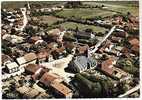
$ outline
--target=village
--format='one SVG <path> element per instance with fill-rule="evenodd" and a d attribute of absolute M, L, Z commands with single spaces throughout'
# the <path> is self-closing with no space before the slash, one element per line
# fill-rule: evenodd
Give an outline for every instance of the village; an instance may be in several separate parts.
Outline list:
<path fill-rule="evenodd" d="M 124 14 L 118 11 L 109 10 L 109 5 L 100 3 L 94 3 L 97 5 L 93 6 L 88 3 L 84 3 L 77 1 L 79 2 L 67 2 L 53 3 L 38 5 L 38 3 L 26 2 L 23 7 L 17 8 L 1 8 L 1 37 L 2 45 L 1 50 L 2 88 L 2 99 L 36 99 L 59 98 L 116 98 L 129 97 L 136 98 L 140 96 L 140 92 L 139 59 L 139 16 L 135 15 L 129 11 Z M 90 16 L 80 15 L 78 11 L 82 9 L 83 13 L 87 9 L 89 14 L 90 9 L 97 9 L 99 16 L 91 15 Z M 71 10 L 75 10 L 78 9 L 74 15 L 69 15 Z M 105 16 L 100 13 L 102 10 Z"/>

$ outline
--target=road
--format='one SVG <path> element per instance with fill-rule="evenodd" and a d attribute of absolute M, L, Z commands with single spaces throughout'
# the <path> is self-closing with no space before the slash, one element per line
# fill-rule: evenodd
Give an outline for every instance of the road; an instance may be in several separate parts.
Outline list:
<path fill-rule="evenodd" d="M 102 43 L 112 34 L 116 27 L 117 26 L 113 26 L 106 36 L 102 39 L 103 40 L 99 42 L 95 45 L 94 49 L 89 51 L 90 55 L 91 54 L 97 51 L 99 46 L 101 46 Z"/>
<path fill-rule="evenodd" d="M 28 20 L 26 14 L 26 8 L 21 8 L 21 11 L 23 15 L 23 25 L 20 29 L 22 32 L 23 30 L 27 24 L 28 22 Z"/>
<path fill-rule="evenodd" d="M 139 88 L 140 90 L 140 85 L 137 85 L 137 86 L 131 89 L 125 93 L 121 95 L 117 96 L 119 97 L 123 97 L 127 96 L 132 93 L 138 90 Z"/>

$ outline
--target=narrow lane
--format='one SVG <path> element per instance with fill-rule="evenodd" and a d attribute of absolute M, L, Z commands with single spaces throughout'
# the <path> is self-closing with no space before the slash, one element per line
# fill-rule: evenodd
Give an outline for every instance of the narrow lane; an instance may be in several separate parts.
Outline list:
<path fill-rule="evenodd" d="M 28 20 L 26 14 L 26 8 L 22 8 L 20 9 L 23 15 L 23 25 L 20 29 L 22 32 L 23 30 L 27 24 L 28 22 Z"/>
<path fill-rule="evenodd" d="M 97 51 L 99 46 L 101 46 L 102 43 L 112 34 L 116 27 L 117 26 L 113 26 L 106 36 L 102 39 L 103 40 L 99 42 L 95 45 L 94 49 L 89 51 L 89 54 L 91 54 Z"/>
<path fill-rule="evenodd" d="M 137 86 L 129 90 L 123 94 L 118 96 L 118 97 L 122 97 L 120 98 L 127 96 L 132 93 L 138 90 L 139 88 L 140 90 L 140 85 L 137 85 Z"/>

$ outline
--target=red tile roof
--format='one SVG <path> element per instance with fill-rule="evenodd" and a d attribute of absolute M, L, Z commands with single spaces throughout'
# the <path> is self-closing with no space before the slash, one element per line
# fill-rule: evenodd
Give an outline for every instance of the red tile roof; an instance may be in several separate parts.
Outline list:
<path fill-rule="evenodd" d="M 107 73 L 107 74 L 112 75 L 113 73 L 113 61 L 115 61 L 111 58 L 109 58 L 109 59 L 102 62 L 101 66 L 101 70 Z"/>
<path fill-rule="evenodd" d="M 45 86 L 49 86 L 51 83 L 52 82 L 56 79 L 58 78 L 54 76 L 53 75 L 46 72 L 47 73 L 44 73 L 40 80 L 40 82 L 44 84 Z"/>
<path fill-rule="evenodd" d="M 47 49 L 43 49 L 38 52 L 40 53 L 37 53 L 37 58 L 39 59 L 46 58 L 50 55 L 49 54 Z"/>
<path fill-rule="evenodd" d="M 25 55 L 24 54 L 24 59 L 28 62 L 32 61 L 37 59 L 37 57 L 35 53 L 29 53 Z"/>
<path fill-rule="evenodd" d="M 129 39 L 129 42 L 133 47 L 134 45 L 137 46 L 139 45 L 139 40 L 136 38 L 132 38 L 134 39 Z"/>
<path fill-rule="evenodd" d="M 139 54 L 139 46 L 135 45 L 134 46 L 133 45 L 131 49 L 134 54 Z"/>
<path fill-rule="evenodd" d="M 67 87 L 63 84 L 58 82 L 55 82 L 51 84 L 52 87 L 61 94 L 66 97 L 68 97 L 72 91 L 72 90 Z"/>
<path fill-rule="evenodd" d="M 31 73 L 32 74 L 33 74 L 41 67 L 35 64 L 28 64 L 25 68 L 25 70 Z"/>
<path fill-rule="evenodd" d="M 88 50 L 89 46 L 87 45 L 83 45 L 85 46 L 78 46 L 77 51 L 80 53 L 78 54 L 83 54 Z"/>

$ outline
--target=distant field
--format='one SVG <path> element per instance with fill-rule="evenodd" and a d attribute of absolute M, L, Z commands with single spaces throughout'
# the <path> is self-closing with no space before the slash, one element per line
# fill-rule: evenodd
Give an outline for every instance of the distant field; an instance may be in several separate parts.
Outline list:
<path fill-rule="evenodd" d="M 58 21 L 64 20 L 63 19 L 52 16 L 40 16 L 39 15 L 38 20 L 40 20 L 41 23 L 48 23 L 48 25 L 51 25 Z"/>
<path fill-rule="evenodd" d="M 84 4 L 87 4 L 95 6 L 98 5 L 103 5 L 109 8 L 107 8 L 107 9 L 119 12 L 126 14 L 128 12 L 130 12 L 135 15 L 138 16 L 139 12 L 139 5 L 137 1 L 104 1 L 102 2 L 84 2 Z"/>
<path fill-rule="evenodd" d="M 29 0 L 28 2 L 26 1 L 5 1 L 1 2 L 1 8 L 6 8 L 4 9 L 11 8 L 9 9 L 14 8 L 20 8 L 25 6 L 25 3 L 26 5 L 29 1 L 29 4 L 37 4 L 41 6 L 42 7 L 48 7 L 52 5 L 58 5 L 63 4 L 63 2 L 55 1 L 31 1 Z"/>
<path fill-rule="evenodd" d="M 92 18 L 98 16 L 104 17 L 113 15 L 114 14 L 116 13 L 114 12 L 101 10 L 101 9 L 96 8 L 90 9 L 92 8 L 78 8 L 74 9 L 64 9 L 64 10 L 57 13 L 55 14 L 62 17 L 66 17 L 69 18 L 74 16 L 76 18 L 83 18 L 81 19 Z"/>
<path fill-rule="evenodd" d="M 67 29 L 72 28 L 70 29 L 75 29 L 77 25 L 79 29 L 80 30 L 84 30 L 88 28 L 90 28 L 95 32 L 104 32 L 108 30 L 102 27 L 92 25 L 88 25 L 80 24 L 72 22 L 66 22 L 61 24 L 59 24 Z"/>

